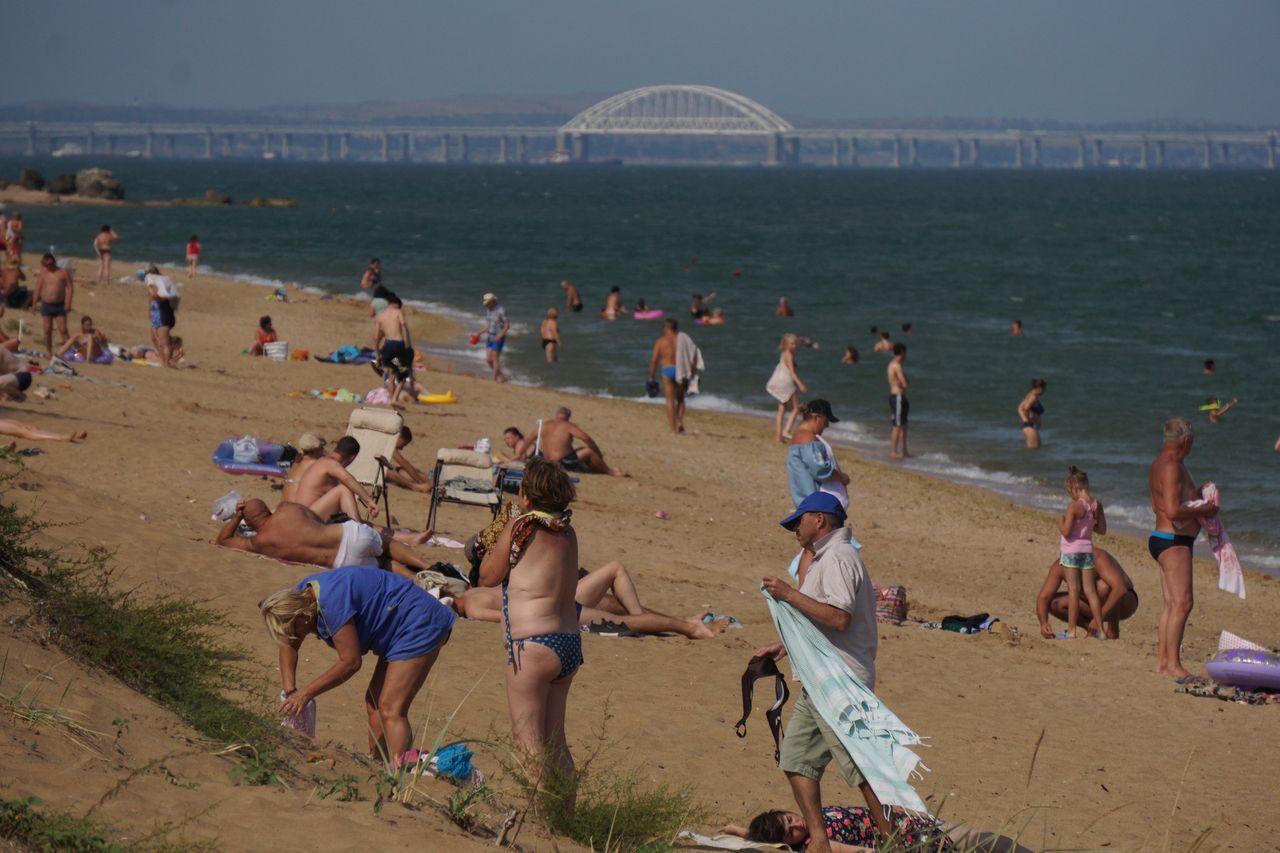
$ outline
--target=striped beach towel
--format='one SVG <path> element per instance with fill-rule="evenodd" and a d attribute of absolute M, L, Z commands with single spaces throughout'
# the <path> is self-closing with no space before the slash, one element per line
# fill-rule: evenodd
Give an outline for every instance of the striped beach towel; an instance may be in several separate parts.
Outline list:
<path fill-rule="evenodd" d="M 836 650 L 811 622 L 787 603 L 777 601 L 762 590 L 776 629 L 793 663 L 793 669 L 817 711 L 832 729 L 882 803 L 924 814 L 928 813 L 927 807 L 908 781 L 914 776 L 921 778 L 916 766 L 928 770 L 909 746 L 922 744 L 922 738 L 905 725 L 854 675 Z"/>

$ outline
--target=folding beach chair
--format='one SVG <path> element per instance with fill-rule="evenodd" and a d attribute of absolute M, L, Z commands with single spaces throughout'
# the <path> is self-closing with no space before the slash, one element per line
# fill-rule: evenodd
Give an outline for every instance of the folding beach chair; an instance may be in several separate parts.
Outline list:
<path fill-rule="evenodd" d="M 438 452 L 432 479 L 433 490 L 427 523 L 427 529 L 434 529 L 439 504 L 450 503 L 487 508 L 492 516 L 496 515 L 501 505 L 501 493 L 499 487 L 504 472 L 501 468 L 495 474 L 489 454 L 485 453 L 442 447 Z"/>
<path fill-rule="evenodd" d="M 350 415 L 346 434 L 355 438 L 360 443 L 360 452 L 347 470 L 362 485 L 369 489 L 375 501 L 381 497 L 384 501 L 387 518 L 391 518 L 386 480 L 386 468 L 391 467 L 396 445 L 403 423 L 402 416 L 394 410 L 377 408 L 356 408 Z"/>

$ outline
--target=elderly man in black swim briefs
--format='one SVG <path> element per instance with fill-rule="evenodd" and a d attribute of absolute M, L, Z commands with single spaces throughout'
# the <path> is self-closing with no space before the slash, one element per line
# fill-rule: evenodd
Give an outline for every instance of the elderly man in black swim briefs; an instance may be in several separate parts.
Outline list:
<path fill-rule="evenodd" d="M 563 406 L 557 409 L 554 419 L 543 424 L 541 435 L 541 448 L 543 457 L 553 462 L 558 462 L 565 469 L 571 471 L 587 471 L 615 476 L 627 476 L 624 472 L 610 466 L 605 461 L 603 452 L 595 441 L 583 430 L 571 421 L 571 411 Z M 575 438 L 586 446 L 575 448 L 573 444 Z"/>
<path fill-rule="evenodd" d="M 1182 462 L 1192 450 L 1194 435 L 1190 421 L 1176 416 L 1164 424 L 1164 445 L 1149 468 L 1149 491 L 1156 522 L 1148 541 L 1149 554 L 1159 563 L 1163 604 L 1158 631 L 1159 648 L 1156 672 L 1180 679 L 1192 677 L 1180 661 L 1180 650 L 1187 620 L 1194 603 L 1192 585 L 1192 552 L 1195 539 L 1199 532 L 1201 518 L 1216 516 L 1218 506 L 1212 503 L 1195 507 L 1185 506 L 1186 502 L 1200 498 L 1200 492 Z"/>
<path fill-rule="evenodd" d="M 1091 635 L 1102 629 L 1108 639 L 1120 639 L 1120 622 L 1133 616 L 1138 608 L 1139 598 L 1131 580 L 1111 554 L 1095 544 L 1094 551 L 1098 595 L 1102 602 L 1103 624 L 1098 626 L 1096 616 L 1089 609 L 1087 602 L 1081 601 L 1081 615 L 1092 622 L 1088 629 Z M 1067 621 L 1068 593 L 1060 590 L 1065 581 L 1065 575 L 1059 561 L 1053 560 L 1036 600 L 1036 609 L 1042 636 L 1052 640 L 1056 635 L 1049 620 L 1050 614 L 1063 622 Z"/>

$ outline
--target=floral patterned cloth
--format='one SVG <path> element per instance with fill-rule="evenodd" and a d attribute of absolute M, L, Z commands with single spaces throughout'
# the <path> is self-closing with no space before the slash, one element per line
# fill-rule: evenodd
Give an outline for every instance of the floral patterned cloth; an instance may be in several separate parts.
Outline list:
<path fill-rule="evenodd" d="M 841 843 L 878 849 L 885 840 L 875 826 L 870 812 L 866 807 L 828 806 L 823 809 L 824 823 L 829 840 Z M 897 813 L 894 839 L 897 844 L 910 850 L 951 851 L 955 849 L 953 842 L 945 833 L 941 822 L 929 817 L 922 817 Z M 807 838 L 802 847 L 807 849 L 809 842 Z"/>

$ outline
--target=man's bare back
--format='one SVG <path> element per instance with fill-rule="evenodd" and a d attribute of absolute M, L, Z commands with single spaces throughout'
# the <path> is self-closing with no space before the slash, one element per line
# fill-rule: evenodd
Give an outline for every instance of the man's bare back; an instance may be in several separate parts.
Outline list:
<path fill-rule="evenodd" d="M 402 341 L 406 340 L 405 327 L 405 319 L 403 313 L 397 306 L 391 305 L 378 314 L 375 320 L 376 338 L 380 343 L 385 340 Z"/>
<path fill-rule="evenodd" d="M 578 428 L 570 421 L 554 419 L 543 424 L 541 436 L 541 447 L 543 456 L 550 461 L 559 462 L 573 451 L 574 430 Z"/>
<path fill-rule="evenodd" d="M 298 503 L 282 503 L 273 514 L 257 527 L 257 535 L 247 541 L 249 551 L 274 558 L 326 566 L 332 566 L 343 536 L 343 527 L 337 524 L 329 525 L 307 507 Z"/>
<path fill-rule="evenodd" d="M 658 364 L 659 368 L 672 367 L 676 365 L 677 334 L 662 335 L 655 343 L 653 352 Z"/>
<path fill-rule="evenodd" d="M 901 362 L 895 359 L 889 363 L 886 373 L 890 394 L 901 394 L 905 393 L 908 383 Z"/>

